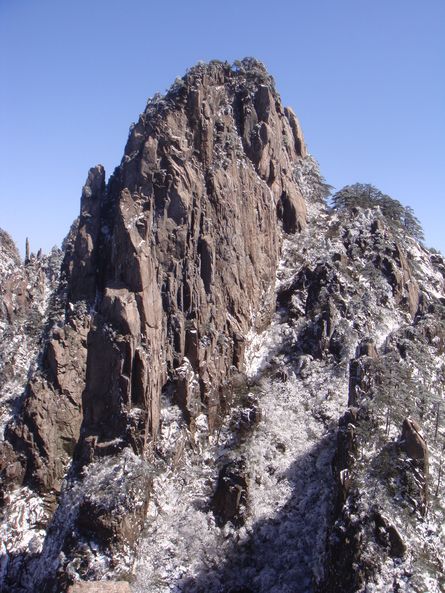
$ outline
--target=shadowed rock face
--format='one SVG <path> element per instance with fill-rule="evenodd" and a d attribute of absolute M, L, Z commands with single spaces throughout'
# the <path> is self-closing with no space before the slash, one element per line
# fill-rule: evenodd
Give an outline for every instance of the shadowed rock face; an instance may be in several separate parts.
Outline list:
<path fill-rule="evenodd" d="M 218 482 L 213 500 L 213 509 L 218 520 L 222 525 L 231 520 L 236 525 L 243 525 L 242 506 L 246 504 L 247 496 L 248 482 L 246 474 L 245 465 L 242 460 L 224 465 L 219 474 Z"/>

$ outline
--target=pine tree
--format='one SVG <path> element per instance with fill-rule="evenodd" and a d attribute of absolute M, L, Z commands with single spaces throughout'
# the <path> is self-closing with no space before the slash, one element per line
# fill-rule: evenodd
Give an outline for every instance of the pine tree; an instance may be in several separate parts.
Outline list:
<path fill-rule="evenodd" d="M 421 242 L 425 239 L 422 227 L 419 221 L 414 214 L 413 210 L 410 206 L 405 207 L 397 200 L 382 192 L 372 184 L 356 183 L 355 184 L 346 186 L 341 189 L 332 196 L 332 204 L 334 209 L 342 211 L 357 207 L 375 209 L 379 208 L 385 218 L 392 224 L 405 230 L 407 234 Z"/>
<path fill-rule="evenodd" d="M 403 224 L 406 231 L 416 239 L 422 243 L 425 239 L 423 230 L 421 225 L 419 221 L 415 215 L 413 209 L 407 205 L 404 212 Z"/>

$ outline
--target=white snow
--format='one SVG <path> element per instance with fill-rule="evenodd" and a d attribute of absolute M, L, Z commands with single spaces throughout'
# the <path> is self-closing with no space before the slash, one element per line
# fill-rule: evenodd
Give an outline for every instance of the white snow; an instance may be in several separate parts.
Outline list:
<path fill-rule="evenodd" d="M 312 591 L 312 584 L 322 576 L 326 532 L 330 508 L 333 500 L 331 466 L 335 437 L 333 422 L 346 404 L 348 384 L 344 376 L 325 384 L 322 365 L 315 363 L 304 380 L 294 375 L 282 384 L 268 377 L 250 392 L 258 398 L 263 418 L 251 436 L 241 443 L 231 432 L 229 420 L 217 436 L 208 434 L 206 423 L 198 419 L 198 432 L 192 436 L 185 426 L 178 411 L 166 402 L 162 414 L 162 430 L 160 439 L 163 455 L 178 458 L 178 451 L 182 453 L 182 465 L 169 464 L 157 475 L 145 535 L 134 571 L 137 580 L 132 589 L 138 593 L 161 593 L 173 591 L 219 591 L 222 583 L 236 587 L 253 579 L 259 591 L 291 591 L 296 578 L 301 584 L 301 591 Z M 240 457 L 245 458 L 249 484 L 248 513 L 244 526 L 237 530 L 229 523 L 219 528 L 209 506 L 221 462 Z M 269 332 L 273 334 L 276 328 L 272 326 Z"/>
<path fill-rule="evenodd" d="M 53 291 L 58 281 L 58 274 L 57 263 L 60 267 L 60 255 L 57 262 L 50 263 L 48 255 L 40 259 L 33 258 L 26 268 L 18 266 L 7 258 L 1 253 L 0 258 L 0 279 L 2 283 L 15 278 L 19 281 L 25 273 L 30 280 L 27 289 L 32 293 L 32 304 L 30 308 L 31 313 L 38 313 L 41 317 L 40 326 L 35 333 L 31 332 L 26 328 L 31 319 L 20 314 L 11 324 L 5 322 L 0 325 L 0 341 L 2 345 L 0 360 L 0 373 L 5 375 L 5 379 L 0 385 L 0 440 L 4 439 L 4 430 L 7 423 L 12 416 L 15 403 L 22 394 L 28 378 L 36 367 L 39 348 L 39 335 L 46 321 L 48 309 Z"/>

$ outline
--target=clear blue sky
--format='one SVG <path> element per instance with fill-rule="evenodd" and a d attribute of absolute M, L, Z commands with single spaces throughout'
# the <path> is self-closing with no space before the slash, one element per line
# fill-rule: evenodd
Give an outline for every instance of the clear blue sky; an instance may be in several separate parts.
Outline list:
<path fill-rule="evenodd" d="M 445 0 L 287 0 L 283 1 L 221 0 L 156 0 L 0 0 L 0 226 L 11 233 L 22 249 L 28 234 L 32 249 L 60 244 L 78 213 L 80 193 L 89 167 L 102 162 L 109 175 L 121 159 L 130 124 L 137 119 L 150 95 L 167 89 L 174 80 L 199 60 L 221 59 L 230 61 L 252 55 L 263 61 L 272 73 L 285 104 L 292 106 L 301 120 L 309 149 L 319 161 L 326 180 L 337 188 L 357 181 L 369 182 L 414 209 L 426 230 L 427 244 L 445 251 L 444 216 L 445 136 Z"/>

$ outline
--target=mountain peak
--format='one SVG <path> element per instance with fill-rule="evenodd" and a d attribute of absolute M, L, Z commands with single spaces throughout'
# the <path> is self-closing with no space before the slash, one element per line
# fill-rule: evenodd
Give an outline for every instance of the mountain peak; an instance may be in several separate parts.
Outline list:
<path fill-rule="evenodd" d="M 443 506 L 440 453 L 443 444 L 438 386 L 444 385 L 444 265 L 407 234 L 395 202 L 382 195 L 376 208 L 364 208 L 369 201 L 337 195 L 337 208 L 325 205 L 326 187 L 315 160 L 307 154 L 301 127 L 292 109 L 284 107 L 264 66 L 251 57 L 232 64 L 215 61 L 195 66 L 164 95 L 152 98 L 129 134 L 122 160 L 107 183 L 101 165 L 91 168 L 82 191 L 80 213 L 67 238 L 60 279 L 52 290 L 40 282 L 44 306 L 30 292 L 25 316 L 8 314 L 28 289 L 29 277 L 43 278 L 40 262 L 32 258 L 13 295 L 1 328 L 11 345 L 0 353 L 12 377 L 6 388 L 10 417 L 0 447 L 0 501 L 5 507 L 0 533 L 8 548 L 0 563 L 0 578 L 9 593 L 66 591 L 73 582 L 95 580 L 98 591 L 106 591 L 103 579 L 128 579 L 134 592 L 251 591 L 255 593 L 295 590 L 361 592 L 363 583 L 377 582 L 376 593 L 394 587 L 423 591 L 428 581 L 411 558 L 432 558 L 424 574 L 435 574 Z M 427 539 L 431 524 L 423 522 L 433 481 L 436 488 L 434 537 Z M 32 327 L 33 366 L 26 366 L 27 356 L 15 357 L 14 344 L 28 344 Z M 33 324 L 36 310 L 42 315 L 39 334 Z"/>

